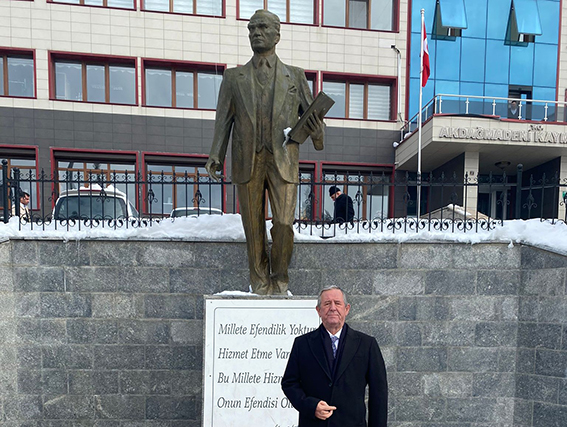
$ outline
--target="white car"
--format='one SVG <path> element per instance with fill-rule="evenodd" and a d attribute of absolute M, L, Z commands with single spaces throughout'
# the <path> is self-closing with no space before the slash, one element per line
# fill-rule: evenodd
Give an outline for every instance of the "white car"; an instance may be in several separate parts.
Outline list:
<path fill-rule="evenodd" d="M 106 220 L 117 219 L 135 219 L 139 218 L 139 213 L 135 208 L 127 199 L 126 194 L 110 185 L 103 189 L 100 185 L 94 184 L 89 187 L 82 187 L 78 189 L 67 190 L 62 192 L 56 202 L 53 212 L 53 220 L 83 219 Z"/>

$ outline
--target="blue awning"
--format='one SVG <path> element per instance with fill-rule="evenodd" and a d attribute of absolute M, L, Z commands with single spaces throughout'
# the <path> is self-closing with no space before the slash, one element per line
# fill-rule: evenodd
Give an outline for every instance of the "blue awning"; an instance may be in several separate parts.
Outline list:
<path fill-rule="evenodd" d="M 536 0 L 513 0 L 513 14 L 516 20 L 517 29 L 519 34 L 537 35 L 541 35 L 542 31 L 538 8 Z"/>
<path fill-rule="evenodd" d="M 441 19 L 441 26 L 443 27 L 459 29 L 467 29 L 467 22 L 465 9 L 464 4 L 464 0 L 439 0 L 440 13 Z"/>

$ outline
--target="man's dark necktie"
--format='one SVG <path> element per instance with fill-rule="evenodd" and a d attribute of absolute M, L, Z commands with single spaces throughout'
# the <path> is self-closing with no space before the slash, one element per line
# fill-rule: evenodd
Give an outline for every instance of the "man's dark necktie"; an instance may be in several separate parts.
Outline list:
<path fill-rule="evenodd" d="M 333 357 L 336 358 L 337 352 L 337 343 L 339 340 L 339 338 L 333 335 L 332 337 L 331 335 L 332 347 L 333 353 Z"/>

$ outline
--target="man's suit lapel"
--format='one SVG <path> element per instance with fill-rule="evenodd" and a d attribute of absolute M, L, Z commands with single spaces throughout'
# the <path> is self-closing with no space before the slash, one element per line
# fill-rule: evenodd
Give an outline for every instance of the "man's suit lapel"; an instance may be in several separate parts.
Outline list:
<path fill-rule="evenodd" d="M 321 325 L 317 333 L 312 334 L 309 336 L 308 343 L 309 347 L 318 363 L 330 380 L 332 377 L 328 364 L 321 336 L 321 328 L 325 328 Z"/>
<path fill-rule="evenodd" d="M 277 58 L 276 61 L 276 69 L 275 82 L 273 106 L 273 123 L 277 122 L 276 118 L 280 117 L 282 109 L 285 105 L 289 87 L 293 84 L 291 80 L 290 73 L 287 67 Z M 274 130 L 281 133 L 284 129 Z"/>
<path fill-rule="evenodd" d="M 357 352 L 361 342 L 360 335 L 351 329 L 349 328 L 348 332 L 347 332 L 342 355 L 339 361 L 339 365 L 336 372 L 335 379 L 341 378 L 341 376 L 352 361 Z"/>
<path fill-rule="evenodd" d="M 250 118 L 251 123 L 255 126 L 256 122 L 256 103 L 254 98 L 255 90 L 254 68 L 251 60 L 249 62 L 240 68 L 237 78 L 237 86 L 242 100 L 246 110 Z"/>

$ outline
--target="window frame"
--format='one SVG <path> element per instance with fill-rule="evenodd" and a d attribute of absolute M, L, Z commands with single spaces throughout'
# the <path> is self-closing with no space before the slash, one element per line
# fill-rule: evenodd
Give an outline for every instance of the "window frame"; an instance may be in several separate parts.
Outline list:
<path fill-rule="evenodd" d="M 49 83 L 49 100 L 53 101 L 86 103 L 104 105 L 135 106 L 139 106 L 138 81 L 138 58 L 132 57 L 90 54 L 78 54 L 66 52 L 54 51 L 48 51 Z M 56 66 L 58 62 L 63 63 L 79 63 L 81 67 L 82 94 L 83 100 L 58 99 L 56 96 Z M 110 102 L 110 87 L 109 70 L 110 66 L 129 66 L 133 68 L 134 72 L 134 103 L 122 103 Z M 87 65 L 105 65 L 105 102 L 95 101 L 88 101 L 87 80 Z"/>
<path fill-rule="evenodd" d="M 135 11 L 139 9 L 137 4 L 138 0 L 132 0 L 133 2 L 132 8 L 128 8 L 112 6 L 108 6 L 108 0 L 103 0 L 103 5 L 85 4 L 85 0 L 79 0 L 79 4 L 68 1 L 64 1 L 46 0 L 47 3 L 60 4 L 76 6 L 89 7 L 122 10 L 130 10 Z M 34 1 L 30 0 L 28 1 Z"/>
<path fill-rule="evenodd" d="M 279 16 L 281 24 L 299 25 L 312 26 L 319 26 L 320 22 L 319 20 L 320 12 L 322 1 L 318 0 L 311 0 L 314 4 L 313 9 L 313 19 L 312 23 L 305 23 L 291 22 L 289 21 L 290 11 L 290 0 L 286 0 L 286 17 L 285 21 L 281 16 Z M 237 0 L 236 15 L 237 13 L 237 20 L 249 21 L 250 17 L 245 17 L 241 16 L 240 10 L 240 0 Z M 263 0 L 263 9 L 268 10 L 268 0 Z M 398 1 L 394 0 L 392 1 Z"/>
<path fill-rule="evenodd" d="M 349 120 L 358 120 L 378 122 L 390 122 L 396 120 L 398 106 L 397 105 L 397 86 L 398 82 L 396 77 L 383 76 L 346 74 L 329 72 L 321 72 L 321 87 L 323 88 L 325 82 L 346 83 L 345 94 L 345 117 L 334 117 L 330 115 L 326 116 L 328 119 Z M 389 86 L 390 90 L 390 116 L 388 120 L 378 119 L 368 119 L 368 85 Z M 364 84 L 363 105 L 363 118 L 349 118 L 349 108 L 350 84 Z"/>
<path fill-rule="evenodd" d="M 198 79 L 197 77 L 198 73 L 220 75 L 222 78 L 227 67 L 226 64 L 216 63 L 187 62 L 179 61 L 171 61 L 159 59 L 141 58 L 142 98 L 142 106 L 149 108 L 161 108 L 190 110 L 215 111 L 217 108 L 200 108 L 198 105 Z M 172 88 L 172 106 L 156 106 L 147 104 L 147 92 L 146 69 L 158 69 L 171 71 Z M 193 107 L 178 107 L 173 105 L 176 98 L 175 88 L 176 80 L 174 71 L 194 72 L 193 87 Z"/>
<path fill-rule="evenodd" d="M 463 28 L 450 27 L 442 25 L 442 20 L 441 3 L 437 0 L 435 7 L 432 35 L 432 39 L 447 40 L 455 40 L 458 38 L 462 37 L 462 32 Z"/>
<path fill-rule="evenodd" d="M 31 99 L 37 99 L 37 78 L 36 55 L 36 49 L 27 49 L 7 47 L 0 47 L 0 55 L 3 59 L 2 65 L 3 67 L 3 74 L 4 78 L 2 82 L 0 82 L 3 86 L 3 90 L 4 94 L 0 95 L 0 98 L 8 98 Z M 31 96 L 10 95 L 9 93 L 8 61 L 7 60 L 9 57 L 31 59 L 33 67 L 33 95 Z M 32 1 L 34 0 L 27 0 Z"/>
<path fill-rule="evenodd" d="M 392 0 L 392 28 L 388 30 L 386 29 L 372 29 L 371 26 L 372 0 L 368 0 L 367 21 L 367 28 L 348 27 L 349 19 L 349 0 L 345 0 L 345 22 L 343 26 L 326 24 L 324 20 L 325 14 L 325 0 L 321 0 L 321 6 L 322 10 L 321 17 L 321 27 L 338 28 L 362 31 L 384 32 L 389 33 L 397 33 L 400 29 L 399 20 L 400 22 L 400 0 Z"/>
<path fill-rule="evenodd" d="M 534 1 L 533 6 L 535 9 L 535 13 L 532 9 L 533 19 L 538 21 L 536 27 L 540 27 L 534 31 L 521 33 L 518 27 L 518 19 L 516 10 L 518 7 L 514 0 L 511 3 L 506 35 L 506 44 L 516 46 L 526 46 L 530 43 L 535 43 L 535 37 L 542 34 L 541 20 L 537 3 Z M 528 2 L 520 0 L 520 8 L 525 7 Z"/>
<path fill-rule="evenodd" d="M 142 12 L 157 13 L 172 14 L 176 15 L 197 16 L 203 17 L 222 18 L 226 18 L 226 0 L 221 0 L 221 11 L 219 15 L 200 14 L 196 12 L 197 8 L 197 0 L 192 0 L 193 6 L 193 13 L 179 12 L 173 10 L 175 0 L 169 0 L 169 11 L 157 10 L 145 9 L 145 0 L 139 0 L 140 4 L 139 10 Z"/>

